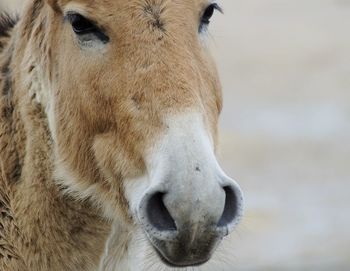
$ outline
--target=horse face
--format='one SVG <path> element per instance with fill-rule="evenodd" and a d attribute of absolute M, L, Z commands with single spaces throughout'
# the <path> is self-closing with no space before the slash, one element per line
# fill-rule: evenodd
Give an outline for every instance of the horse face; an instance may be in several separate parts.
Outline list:
<path fill-rule="evenodd" d="M 49 123 L 56 149 L 56 178 L 80 197 L 88 197 L 102 206 L 105 215 L 113 219 L 126 221 L 140 226 L 148 239 L 165 263 L 175 266 L 199 265 L 207 261 L 223 237 L 233 230 L 241 215 L 242 194 L 237 184 L 223 173 L 215 157 L 218 119 L 221 108 L 221 90 L 215 66 L 203 42 L 203 36 L 214 11 L 218 6 L 205 0 L 187 1 L 142 0 L 122 1 L 88 1 L 48 0 L 51 16 L 50 36 L 51 44 L 50 88 Z"/>

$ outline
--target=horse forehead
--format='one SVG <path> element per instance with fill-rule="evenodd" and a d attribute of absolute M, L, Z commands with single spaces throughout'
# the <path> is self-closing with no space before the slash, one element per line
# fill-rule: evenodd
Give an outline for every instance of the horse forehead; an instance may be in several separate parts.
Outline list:
<path fill-rule="evenodd" d="M 126 0 L 73 0 L 58 0 L 61 4 L 71 6 L 76 6 L 87 9 L 92 12 L 99 13 L 103 16 L 111 16 L 114 14 L 118 14 L 122 13 L 131 14 L 139 11 L 157 16 L 165 11 L 169 12 L 182 10 L 182 12 L 176 14 L 180 17 L 185 15 L 184 11 L 195 11 L 204 6 L 209 0 Z"/>
<path fill-rule="evenodd" d="M 198 3 L 208 1 L 206 0 L 127 0 L 129 1 L 121 0 L 54 0 L 57 2 L 64 4 L 71 3 L 73 2 L 88 5 L 94 6 L 95 5 L 119 5 L 119 6 L 128 4 L 135 5 L 141 4 L 142 5 L 160 5 L 175 4 L 176 6 L 183 5 L 189 6 L 192 5 L 197 2 Z"/>

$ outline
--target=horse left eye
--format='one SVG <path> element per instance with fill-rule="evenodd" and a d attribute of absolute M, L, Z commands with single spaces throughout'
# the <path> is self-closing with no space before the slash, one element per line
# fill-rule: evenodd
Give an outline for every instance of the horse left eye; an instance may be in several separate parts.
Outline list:
<path fill-rule="evenodd" d="M 203 24 L 208 25 L 210 23 L 210 19 L 211 19 L 213 15 L 215 10 L 222 12 L 222 10 L 218 4 L 214 3 L 212 4 L 210 4 L 206 9 L 202 17 L 201 22 Z"/>

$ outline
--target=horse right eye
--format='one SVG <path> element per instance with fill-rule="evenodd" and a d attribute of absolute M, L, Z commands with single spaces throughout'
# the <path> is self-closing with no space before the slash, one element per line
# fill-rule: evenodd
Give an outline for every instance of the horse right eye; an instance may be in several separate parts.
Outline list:
<path fill-rule="evenodd" d="M 109 40 L 109 38 L 95 23 L 81 15 L 77 13 L 69 13 L 66 17 L 67 19 L 70 23 L 74 32 L 78 37 L 83 38 L 85 39 L 83 40 L 88 40 L 89 38 L 87 37 L 91 36 L 91 39 L 95 37 L 96 38 L 100 40 L 104 43 L 107 43 Z"/>
<path fill-rule="evenodd" d="M 69 19 L 72 26 L 73 30 L 77 35 L 81 35 L 93 32 L 98 31 L 98 29 L 94 24 L 94 23 L 89 20 L 78 14 L 71 14 L 70 16 L 69 14 Z"/>

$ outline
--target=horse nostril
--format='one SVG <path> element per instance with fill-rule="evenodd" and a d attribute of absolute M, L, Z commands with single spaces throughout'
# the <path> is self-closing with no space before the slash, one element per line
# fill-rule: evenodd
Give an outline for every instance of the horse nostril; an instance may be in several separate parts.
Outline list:
<path fill-rule="evenodd" d="M 165 195 L 165 193 L 157 192 L 149 198 L 146 209 L 146 213 L 148 217 L 149 222 L 158 230 L 161 231 L 172 231 L 177 230 L 174 219 L 172 217 L 165 205 L 163 199 Z"/>
<path fill-rule="evenodd" d="M 218 226 L 221 227 L 226 226 L 234 221 L 238 214 L 239 209 L 238 211 L 239 206 L 238 199 L 236 193 L 231 186 L 227 186 L 223 188 L 226 196 L 224 209 L 223 213 L 218 223 Z"/>

